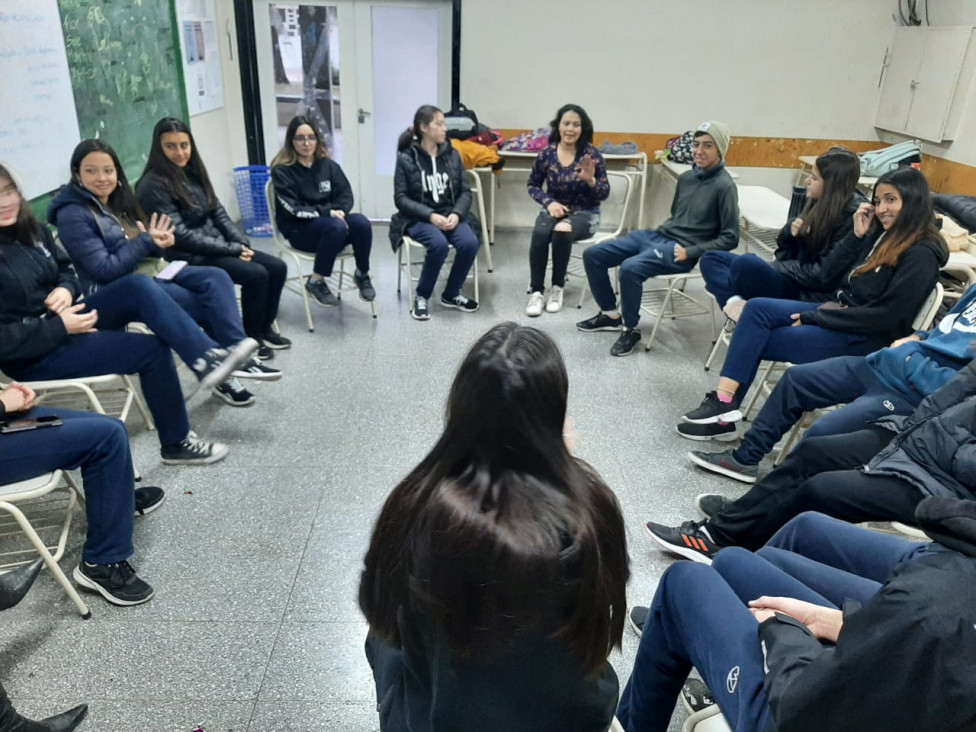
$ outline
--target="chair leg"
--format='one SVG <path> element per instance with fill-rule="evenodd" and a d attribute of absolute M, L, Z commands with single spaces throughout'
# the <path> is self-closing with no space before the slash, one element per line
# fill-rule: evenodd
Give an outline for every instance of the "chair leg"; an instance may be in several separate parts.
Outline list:
<path fill-rule="evenodd" d="M 753 386 L 753 391 L 742 412 L 745 419 L 750 419 L 750 415 L 763 390 L 763 386 L 772 372 L 776 362 L 770 361 L 759 378 L 754 381 Z"/>
<path fill-rule="evenodd" d="M 779 466 L 790 452 L 794 444 L 799 439 L 802 423 L 807 417 L 809 413 L 805 413 L 793 426 L 787 436 L 784 442 L 781 450 L 774 463 L 774 466 Z"/>
<path fill-rule="evenodd" d="M 725 334 L 723 331 L 714 341 L 713 346 L 705 363 L 704 368 L 705 372 L 709 371 L 720 347 L 726 343 Z"/>
<path fill-rule="evenodd" d="M 660 326 L 668 311 L 671 306 L 675 284 L 674 280 L 670 280 L 668 286 L 664 300 L 657 318 L 655 322 L 650 336 L 645 346 L 645 352 L 650 351 L 653 342 Z"/>
<path fill-rule="evenodd" d="M 134 403 L 142 416 L 148 430 L 153 431 L 156 429 L 154 421 L 143 399 L 136 391 L 129 376 L 127 375 L 122 375 L 123 380 L 133 396 Z"/>

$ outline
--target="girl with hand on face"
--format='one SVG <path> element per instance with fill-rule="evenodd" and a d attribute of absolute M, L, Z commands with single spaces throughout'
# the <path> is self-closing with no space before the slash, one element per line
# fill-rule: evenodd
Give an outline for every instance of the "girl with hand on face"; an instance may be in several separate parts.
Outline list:
<path fill-rule="evenodd" d="M 395 243 L 405 234 L 425 247 L 427 251 L 411 311 L 412 318 L 425 321 L 430 318 L 429 304 L 437 278 L 451 246 L 455 247 L 456 255 L 440 300 L 442 306 L 468 313 L 477 311 L 479 304 L 461 293 L 461 288 L 475 260 L 480 245 L 474 230 L 467 220 L 472 200 L 469 184 L 460 156 L 447 140 L 444 113 L 434 105 L 423 105 L 415 113 L 413 125 L 400 136 L 394 183 L 394 202 L 398 211 L 391 223 L 390 237 Z"/>
<path fill-rule="evenodd" d="M 737 322 L 747 300 L 757 297 L 767 297 L 798 300 L 831 290 L 837 283 L 824 281 L 821 261 L 851 233 L 854 212 L 866 199 L 856 188 L 860 172 L 859 160 L 855 154 L 843 148 L 832 148 L 818 157 L 807 180 L 807 201 L 799 217 L 786 223 L 778 235 L 774 261 L 770 263 L 753 254 L 737 255 L 723 251 L 705 252 L 699 265 L 708 291 L 712 293 L 729 318 Z"/>
<path fill-rule="evenodd" d="M 152 144 L 145 170 L 135 188 L 141 209 L 167 215 L 172 222 L 175 242 L 169 253 L 169 258 L 187 260 L 190 264 L 216 266 L 228 273 L 232 281 L 241 285 L 242 320 L 246 334 L 259 342 L 258 358 L 272 358 L 273 350 L 289 348 L 292 343 L 273 330 L 281 294 L 287 275 L 287 265 L 278 258 L 251 248 L 248 238 L 232 221 L 217 198 L 189 127 L 182 121 L 171 117 L 159 120 L 153 131 Z"/>
<path fill-rule="evenodd" d="M 331 276 L 337 255 L 347 246 L 351 245 L 356 263 L 354 277 L 361 299 L 368 302 L 374 300 L 376 294 L 369 275 L 372 232 L 370 221 L 361 214 L 350 212 L 354 204 L 352 189 L 340 166 L 330 158 L 311 120 L 304 116 L 297 116 L 288 124 L 284 146 L 271 163 L 271 172 L 274 189 L 276 222 L 280 231 L 294 248 L 316 255 L 312 274 L 304 287 L 323 306 L 339 305 L 339 299 L 329 288 L 326 278 Z"/>
<path fill-rule="evenodd" d="M 600 205 L 609 195 L 610 189 L 603 157 L 593 145 L 593 124 L 585 111 L 576 104 L 566 104 L 558 110 L 550 125 L 549 145 L 538 154 L 528 180 L 529 195 L 542 206 L 535 223 L 530 242 L 530 295 L 525 314 L 534 318 L 544 311 L 554 313 L 562 309 L 565 280 L 573 242 L 593 235 L 599 222 Z M 544 296 L 544 281 L 551 243 L 552 254 L 552 285 L 547 303 Z"/>

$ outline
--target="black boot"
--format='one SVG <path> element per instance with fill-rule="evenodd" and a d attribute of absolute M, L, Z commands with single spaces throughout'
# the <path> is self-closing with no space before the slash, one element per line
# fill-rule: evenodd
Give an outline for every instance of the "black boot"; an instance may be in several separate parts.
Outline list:
<path fill-rule="evenodd" d="M 13 707 L 1 683 L 0 685 L 0 732 L 70 732 L 76 729 L 86 716 L 88 709 L 87 705 L 81 705 L 58 715 L 39 721 L 28 720 L 20 715 Z"/>
<path fill-rule="evenodd" d="M 24 598 L 34 582 L 44 564 L 43 559 L 39 559 L 34 562 L 0 576 L 0 611 L 8 609 L 16 605 Z"/>

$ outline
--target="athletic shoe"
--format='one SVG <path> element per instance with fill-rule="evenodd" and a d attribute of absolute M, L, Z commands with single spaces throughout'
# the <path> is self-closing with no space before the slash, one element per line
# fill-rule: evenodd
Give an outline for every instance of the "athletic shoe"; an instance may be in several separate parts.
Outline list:
<path fill-rule="evenodd" d="M 721 547 L 717 546 L 707 532 L 707 522 L 686 521 L 678 527 L 673 528 L 652 522 L 644 523 L 645 530 L 654 541 L 666 550 L 688 559 L 710 565 L 714 555 Z"/>
<path fill-rule="evenodd" d="M 371 279 L 368 273 L 364 274 L 359 274 L 358 269 L 353 276 L 354 281 L 358 288 L 360 297 L 363 301 L 370 302 L 374 300 L 376 296 L 375 290 L 371 282 Z"/>
<path fill-rule="evenodd" d="M 683 416 L 684 421 L 699 424 L 708 424 L 720 422 L 735 422 L 740 420 L 744 417 L 739 409 L 739 400 L 734 398 L 731 402 L 720 402 L 716 391 L 710 391 L 696 409 L 690 411 Z"/>
<path fill-rule="evenodd" d="M 164 491 L 161 488 L 153 486 L 143 486 L 135 489 L 135 516 L 137 517 L 146 515 L 159 508 L 165 497 Z"/>
<path fill-rule="evenodd" d="M 711 518 L 720 513 L 733 501 L 719 494 L 709 493 L 704 493 L 697 496 L 695 500 L 696 509 L 706 518 Z"/>
<path fill-rule="evenodd" d="M 617 331 L 622 330 L 622 321 L 621 317 L 613 318 L 600 311 L 595 316 L 583 321 L 577 322 L 576 326 L 579 331 L 586 332 Z"/>
<path fill-rule="evenodd" d="M 530 317 L 536 317 L 541 316 L 545 305 L 545 298 L 542 292 L 532 292 L 529 297 L 528 303 L 526 307 L 526 315 Z"/>
<path fill-rule="evenodd" d="M 339 299 L 330 289 L 327 282 L 323 279 L 319 280 L 313 280 L 310 276 L 305 285 L 306 290 L 321 306 L 331 307 L 339 304 Z"/>
<path fill-rule="evenodd" d="M 291 340 L 277 333 L 272 330 L 268 330 L 260 339 L 265 346 L 273 350 L 280 350 L 289 349 L 292 344 Z"/>
<path fill-rule="evenodd" d="M 734 301 L 727 302 L 727 304 L 722 308 L 723 312 L 729 320 L 736 324 L 741 316 L 743 310 L 746 304 L 746 300 L 739 299 Z"/>
<path fill-rule="evenodd" d="M 453 298 L 448 299 L 447 297 L 442 295 L 440 302 L 442 306 L 459 310 L 468 313 L 472 313 L 478 310 L 479 304 L 475 301 L 466 297 L 461 294 L 459 294 Z"/>
<path fill-rule="evenodd" d="M 547 303 L 546 304 L 546 312 L 551 313 L 555 313 L 560 312 L 563 306 L 563 287 L 553 285 L 550 291 Z"/>
<path fill-rule="evenodd" d="M 738 438 L 735 423 L 722 423 L 700 424 L 688 422 L 681 422 L 675 428 L 676 432 L 684 438 L 697 441 L 732 441 Z"/>
<path fill-rule="evenodd" d="M 611 348 L 611 355 L 617 357 L 621 357 L 629 355 L 635 351 L 641 340 L 641 333 L 639 329 L 633 328 L 634 329 L 625 328 Z"/>
<path fill-rule="evenodd" d="M 681 693 L 681 699 L 689 714 L 694 714 L 715 704 L 716 702 L 711 692 L 708 688 L 704 681 L 694 678 L 688 678 L 682 688 Z"/>
<path fill-rule="evenodd" d="M 161 448 L 161 456 L 163 464 L 176 465 L 188 465 L 209 464 L 217 462 L 225 458 L 228 452 L 228 447 L 224 443 L 203 441 L 191 430 L 185 440 L 174 445 L 166 445 Z"/>
<path fill-rule="evenodd" d="M 258 346 L 258 342 L 251 338 L 246 338 L 229 349 L 215 348 L 207 351 L 192 364 L 192 369 L 199 381 L 198 387 L 207 388 L 212 388 L 225 381 L 236 367 L 249 359 Z"/>
<path fill-rule="evenodd" d="M 274 352 L 262 339 L 256 339 L 259 345 L 253 357 L 261 361 L 269 360 L 274 358 Z"/>
<path fill-rule="evenodd" d="M 643 626 L 649 613 L 649 607 L 643 606 L 633 606 L 628 614 L 628 621 L 631 628 L 638 637 L 642 636 Z"/>
<path fill-rule="evenodd" d="M 214 388 L 213 395 L 221 399 L 226 403 L 232 406 L 239 407 L 244 407 L 252 405 L 255 401 L 254 395 L 243 387 L 237 378 L 232 378 Z"/>
<path fill-rule="evenodd" d="M 282 375 L 281 371 L 265 365 L 253 358 L 242 364 L 232 372 L 232 377 L 255 380 L 270 381 L 276 381 L 280 379 Z"/>
<path fill-rule="evenodd" d="M 738 481 L 749 484 L 756 483 L 758 474 L 758 465 L 746 465 L 739 462 L 733 455 L 732 449 L 726 451 L 711 453 L 700 451 L 692 451 L 688 453 L 689 459 L 698 466 L 711 472 L 726 476 Z"/>
<path fill-rule="evenodd" d="M 122 606 L 132 606 L 147 602 L 153 595 L 153 588 L 138 577 L 130 564 L 126 561 L 104 565 L 92 564 L 82 561 L 73 571 L 74 580 L 83 588 L 99 593 L 110 603 Z"/>
<path fill-rule="evenodd" d="M 417 320 L 427 320 L 430 318 L 429 305 L 428 299 L 420 296 L 416 296 L 413 303 L 413 307 L 410 312 L 412 317 Z"/>

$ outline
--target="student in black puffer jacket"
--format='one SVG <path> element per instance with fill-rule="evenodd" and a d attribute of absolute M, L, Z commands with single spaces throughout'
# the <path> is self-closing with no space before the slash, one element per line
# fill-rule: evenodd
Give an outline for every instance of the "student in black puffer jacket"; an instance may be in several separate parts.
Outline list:
<path fill-rule="evenodd" d="M 152 144 L 146 166 L 136 186 L 136 194 L 143 210 L 167 214 L 174 225 L 175 244 L 167 253 L 167 258 L 187 260 L 190 264 L 215 266 L 227 272 L 235 283 L 241 285 L 242 320 L 246 334 L 260 343 L 259 357 L 270 358 L 273 350 L 289 348 L 292 342 L 273 331 L 272 325 L 276 319 L 280 297 L 287 275 L 287 266 L 281 259 L 251 248 L 248 238 L 232 221 L 217 198 L 189 127 L 184 121 L 169 117 L 159 120 L 153 131 Z"/>

